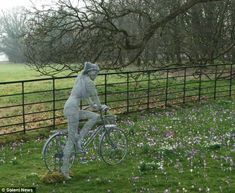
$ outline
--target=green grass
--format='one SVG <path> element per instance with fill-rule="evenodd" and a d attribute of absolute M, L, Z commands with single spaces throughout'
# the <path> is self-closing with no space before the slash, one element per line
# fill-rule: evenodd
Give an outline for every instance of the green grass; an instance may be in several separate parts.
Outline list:
<path fill-rule="evenodd" d="M 7 81 L 24 80 L 39 78 L 41 78 L 40 74 L 37 72 L 31 69 L 26 65 L 24 64 L 20 64 L 4 63 L 0 63 L 0 82 Z"/>
<path fill-rule="evenodd" d="M 171 192 L 187 192 L 194 193 L 198 192 L 225 193 L 233 193 L 235 190 L 235 176 L 234 167 L 235 151 L 234 147 L 235 123 L 235 102 L 231 100 L 223 100 L 212 103 L 202 104 L 198 104 L 194 106 L 187 106 L 175 109 L 157 110 L 149 112 L 144 111 L 126 116 L 121 116 L 118 123 L 125 130 L 128 135 L 129 143 L 129 153 L 126 160 L 118 166 L 109 166 L 97 159 L 92 161 L 89 156 L 86 163 L 80 163 L 78 159 L 72 167 L 73 178 L 70 181 L 51 184 L 46 184 L 41 181 L 47 172 L 41 158 L 41 149 L 45 140 L 38 138 L 37 140 L 21 141 L 1 146 L 0 155 L 0 187 L 5 186 L 9 186 L 13 187 L 20 186 L 32 186 L 36 187 L 38 193 L 54 192 L 60 193 L 109 192 L 119 193 L 140 192 L 152 192 L 156 193 Z M 90 150 L 91 154 L 94 152 Z"/>

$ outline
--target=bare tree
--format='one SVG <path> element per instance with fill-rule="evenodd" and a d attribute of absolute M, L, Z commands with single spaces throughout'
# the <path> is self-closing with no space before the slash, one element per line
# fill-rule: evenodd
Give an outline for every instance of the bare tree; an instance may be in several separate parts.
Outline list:
<path fill-rule="evenodd" d="M 18 10 L 13 10 L 10 12 L 5 12 L 3 10 L 0 14 L 0 52 L 1 52 L 5 53 L 8 57 L 9 61 L 14 62 L 25 62 L 24 51 L 23 53 L 24 47 L 24 43 L 23 45 L 22 38 L 24 33 L 25 27 L 26 15 L 22 13 L 25 11 L 22 9 L 16 9 Z"/>
<path fill-rule="evenodd" d="M 235 45 L 235 41 L 231 41 L 230 36 L 230 32 L 234 37 L 234 32 L 235 31 L 231 32 L 235 25 L 230 22 L 233 21 L 229 18 L 230 12 L 229 8 L 233 2 L 231 0 L 227 0 L 220 4 L 213 4 L 210 6 L 206 5 L 206 4 L 194 7 L 190 13 L 192 18 L 190 27 L 192 27 L 190 30 L 188 27 L 188 36 L 193 38 L 187 44 L 186 50 L 192 61 L 201 64 L 214 63 L 215 60 L 220 58 L 220 61 L 226 60 L 223 58 Z"/>
<path fill-rule="evenodd" d="M 229 30 L 229 34 L 231 42 L 235 42 L 235 1 L 232 1 L 231 5 L 230 6 L 230 12 L 229 17 L 230 15 L 231 27 L 232 25 L 230 32 Z M 235 47 L 234 45 L 231 49 L 231 60 L 234 64 L 235 62 Z"/>
<path fill-rule="evenodd" d="M 80 69 L 80 65 L 70 65 L 76 63 L 80 64 L 88 60 L 94 62 L 99 62 L 105 68 L 113 68 L 118 69 L 133 63 L 141 65 L 145 58 L 156 55 L 156 53 L 149 53 L 147 48 L 153 46 L 152 41 L 165 26 L 179 16 L 185 13 L 197 4 L 224 0 L 179 0 L 177 4 L 171 5 L 174 1 L 172 0 L 118 0 L 114 1 L 108 0 L 93 0 L 83 1 L 83 6 L 78 6 L 69 0 L 59 0 L 55 7 L 45 8 L 41 10 L 36 9 L 30 12 L 31 18 L 28 22 L 28 32 L 25 36 L 26 49 L 26 55 L 29 62 L 39 71 L 45 74 L 55 74 L 59 71 L 69 69 L 75 72 Z M 178 60 L 180 60 L 180 55 L 178 52 Z"/>
<path fill-rule="evenodd" d="M 231 38 L 235 37 L 234 28 L 234 19 L 231 17 L 233 12 L 231 12 L 233 0 L 228 0 L 221 2 L 216 2 L 204 4 L 198 4 L 184 14 L 179 16 L 165 26 L 158 37 L 151 42 L 159 46 L 155 46 L 155 51 L 161 54 L 156 60 L 165 65 L 186 65 L 211 64 L 215 62 L 227 62 L 232 61 L 231 56 L 235 41 Z M 179 2 L 175 1 L 175 5 Z"/>

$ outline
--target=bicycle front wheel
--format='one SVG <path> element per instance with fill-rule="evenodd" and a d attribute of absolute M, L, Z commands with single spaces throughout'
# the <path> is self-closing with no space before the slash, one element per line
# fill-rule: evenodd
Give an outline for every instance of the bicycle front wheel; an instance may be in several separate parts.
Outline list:
<path fill-rule="evenodd" d="M 128 144 L 126 135 L 125 135 L 124 131 L 117 127 L 111 127 L 110 129 L 109 127 L 102 137 L 101 140 L 99 148 L 99 154 L 103 161 L 108 164 L 111 165 L 119 164 L 125 157 L 127 153 L 128 148 Z"/>
<path fill-rule="evenodd" d="M 48 139 L 43 148 L 42 154 L 45 165 L 50 172 L 56 171 L 60 172 L 62 164 L 63 164 L 63 152 L 67 139 L 67 133 L 63 133 L 59 132 L 53 135 Z M 73 147 L 72 153 L 69 159 L 70 167 L 71 167 L 74 161 L 75 157 L 75 150 Z"/>

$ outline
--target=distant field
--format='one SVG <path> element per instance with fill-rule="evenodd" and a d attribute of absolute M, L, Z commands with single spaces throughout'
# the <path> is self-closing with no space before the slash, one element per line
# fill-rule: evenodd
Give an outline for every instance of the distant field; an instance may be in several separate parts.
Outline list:
<path fill-rule="evenodd" d="M 50 76 L 48 76 L 42 75 L 38 72 L 29 67 L 28 65 L 24 64 L 5 63 L 0 62 L 0 82 L 10 81 L 21 80 L 36 79 L 41 78 L 45 78 Z M 69 74 L 70 72 L 66 74 L 66 72 L 62 73 L 60 73 L 56 76 L 63 76 Z M 134 68 L 130 67 L 131 68 L 127 68 L 127 70 L 134 70 Z M 102 72 L 104 72 L 103 70 Z"/>
<path fill-rule="evenodd" d="M 0 82 L 19 80 L 23 80 L 37 78 L 41 78 L 40 74 L 37 72 L 29 68 L 27 65 L 23 64 L 18 64 L 4 63 L 0 63 Z"/>

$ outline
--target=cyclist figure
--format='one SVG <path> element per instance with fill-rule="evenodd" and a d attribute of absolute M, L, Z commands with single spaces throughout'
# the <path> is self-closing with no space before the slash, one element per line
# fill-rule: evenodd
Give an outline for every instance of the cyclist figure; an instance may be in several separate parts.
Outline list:
<path fill-rule="evenodd" d="M 64 114 L 67 119 L 68 123 L 68 137 L 63 153 L 63 164 L 61 168 L 62 173 L 66 179 L 70 179 L 69 172 L 69 159 L 71 155 L 74 144 L 80 152 L 83 152 L 82 145 L 82 141 L 84 137 L 88 132 L 95 124 L 99 116 L 98 114 L 93 112 L 82 110 L 80 108 L 80 100 L 84 100 L 84 99 L 88 100 L 90 105 L 97 110 L 104 110 L 108 107 L 105 105 L 101 105 L 97 92 L 94 82 L 93 82 L 97 76 L 99 71 L 99 68 L 97 64 L 90 63 L 89 61 L 84 64 L 84 68 L 81 74 L 77 78 L 73 87 L 70 95 L 64 106 Z M 78 127 L 80 119 L 89 119 L 84 125 L 79 134 L 78 133 Z"/>

